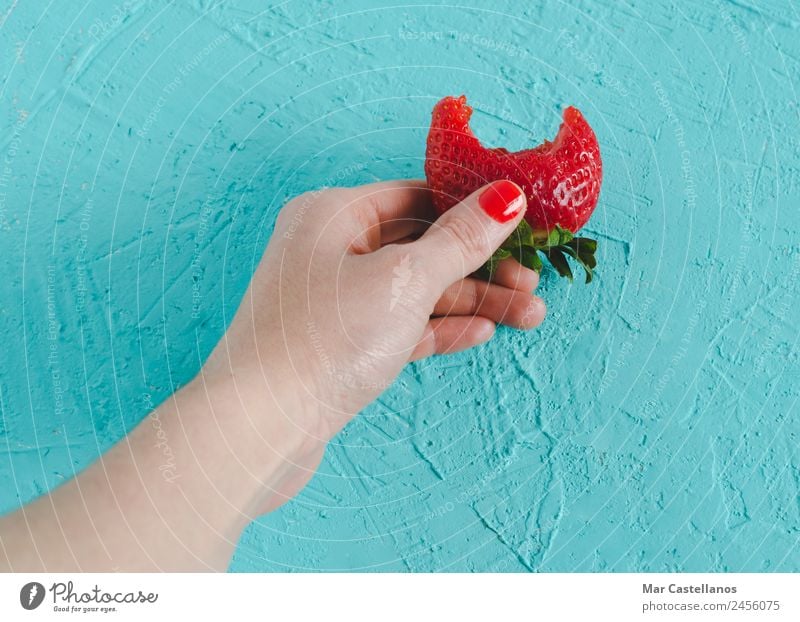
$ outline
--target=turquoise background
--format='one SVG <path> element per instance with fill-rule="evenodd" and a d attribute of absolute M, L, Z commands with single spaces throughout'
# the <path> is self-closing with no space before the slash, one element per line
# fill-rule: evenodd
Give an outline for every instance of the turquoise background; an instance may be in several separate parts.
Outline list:
<path fill-rule="evenodd" d="M 606 169 L 600 203 L 585 232 L 600 241 L 598 280 L 588 287 L 545 276 L 541 291 L 551 310 L 543 327 L 530 334 L 501 329 L 489 346 L 408 366 L 396 384 L 335 439 L 320 472 L 298 499 L 247 529 L 230 569 L 237 571 L 327 570 L 414 571 L 800 571 L 800 457 L 798 319 L 800 260 L 800 130 L 797 89 L 800 72 L 800 12 L 793 2 L 461 2 L 455 7 L 358 1 L 286 2 L 6 2 L 0 8 L 2 103 L 0 142 L 0 319 L 5 352 L 0 359 L 0 511 L 9 511 L 65 480 L 90 463 L 198 369 L 232 315 L 266 242 L 275 214 L 286 199 L 311 188 L 421 176 L 429 110 L 442 95 L 465 93 L 475 108 L 474 129 L 485 142 L 518 150 L 554 136 L 564 105 L 581 108 L 597 132 Z"/>

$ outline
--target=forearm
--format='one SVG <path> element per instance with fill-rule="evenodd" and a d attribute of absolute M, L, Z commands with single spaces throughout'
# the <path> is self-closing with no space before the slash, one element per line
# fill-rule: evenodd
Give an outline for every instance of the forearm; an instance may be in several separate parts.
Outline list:
<path fill-rule="evenodd" d="M 232 382 L 226 381 L 207 386 L 200 377 L 144 419 L 134 431 L 78 477 L 26 507 L 0 520 L 0 569 L 19 571 L 66 571 L 225 570 L 244 526 L 267 507 L 278 505 L 281 483 L 292 473 L 291 457 L 297 455 L 300 442 L 287 423 L 285 409 L 269 392 L 241 394 Z"/>
<path fill-rule="evenodd" d="M 298 494 L 317 468 L 327 441 L 395 379 L 409 360 L 461 350 L 487 341 L 499 322 L 522 328 L 537 326 L 544 318 L 544 303 L 531 294 L 539 276 L 510 258 L 498 263 L 489 284 L 470 277 L 512 233 L 523 216 L 524 193 L 505 180 L 475 192 L 429 227 L 434 209 L 424 182 L 400 180 L 297 197 L 280 212 L 271 240 L 231 326 L 195 382 L 165 403 L 98 463 L 50 495 L 0 521 L 0 570 L 184 570 L 225 569 L 242 531 L 249 521 Z"/>

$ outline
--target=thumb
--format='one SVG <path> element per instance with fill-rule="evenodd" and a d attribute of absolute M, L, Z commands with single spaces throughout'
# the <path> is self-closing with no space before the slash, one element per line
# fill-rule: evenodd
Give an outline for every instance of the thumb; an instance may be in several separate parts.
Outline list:
<path fill-rule="evenodd" d="M 422 237 L 411 245 L 419 261 L 437 281 L 440 291 L 473 272 L 483 265 L 514 230 L 524 214 L 527 204 L 525 195 L 519 186 L 507 180 L 499 180 L 481 188 L 442 215 L 426 232 Z"/>

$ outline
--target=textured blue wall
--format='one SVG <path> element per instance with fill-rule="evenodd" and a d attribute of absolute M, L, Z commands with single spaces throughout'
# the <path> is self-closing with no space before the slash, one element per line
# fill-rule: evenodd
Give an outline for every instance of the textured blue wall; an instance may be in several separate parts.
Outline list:
<path fill-rule="evenodd" d="M 232 570 L 737 570 L 800 571 L 798 290 L 800 223 L 800 10 L 791 2 L 460 2 L 461 6 L 380 6 L 372 1 L 266 2 L 191 0 L 171 7 L 159 2 L 5 2 L 0 14 L 2 92 L 0 122 L 0 325 L 6 350 L 0 361 L 0 511 L 7 511 L 74 475 L 196 371 L 235 310 L 284 199 L 322 185 L 351 185 L 385 178 L 420 177 L 429 110 L 440 95 L 465 93 L 476 108 L 473 127 L 486 142 L 517 149 L 554 135 L 563 105 L 578 105 L 593 125 L 600 139 L 606 172 L 600 204 L 586 232 L 601 241 L 599 278 L 589 287 L 545 278 L 541 289 L 551 311 L 541 330 L 528 334 L 501 329 L 491 344 L 470 353 L 412 364 L 386 393 L 335 440 L 319 473 L 301 497 L 245 532 Z"/>

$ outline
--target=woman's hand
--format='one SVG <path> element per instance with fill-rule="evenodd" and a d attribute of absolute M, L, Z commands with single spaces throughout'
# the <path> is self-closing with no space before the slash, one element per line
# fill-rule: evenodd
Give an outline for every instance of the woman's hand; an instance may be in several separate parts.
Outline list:
<path fill-rule="evenodd" d="M 431 225 L 432 213 L 427 189 L 422 183 L 404 181 L 310 193 L 293 200 L 282 211 L 265 254 L 233 323 L 196 379 L 158 407 L 136 429 L 78 477 L 0 521 L 0 571 L 224 570 L 243 530 L 252 519 L 295 496 L 317 469 L 327 442 L 355 414 L 383 391 L 409 360 L 470 347 L 489 340 L 498 322 L 526 329 L 541 323 L 545 310 L 542 301 L 531 294 L 538 276 L 513 261 L 502 262 L 490 284 L 470 277 L 514 229 L 524 210 L 524 196 L 511 182 L 497 182 L 467 198 Z"/>
<path fill-rule="evenodd" d="M 525 196 L 509 181 L 481 189 L 435 221 L 428 190 L 422 181 L 393 181 L 346 189 L 331 189 L 305 194 L 289 202 L 279 214 L 272 238 L 232 325 L 204 370 L 207 379 L 226 374 L 239 388 L 237 392 L 258 402 L 277 403 L 280 411 L 268 415 L 282 419 L 279 428 L 297 451 L 283 456 L 297 467 L 266 508 L 271 509 L 298 492 L 314 472 L 327 442 L 361 409 L 390 385 L 407 362 L 427 356 L 458 351 L 486 342 L 493 335 L 497 322 L 524 329 L 540 324 L 545 314 L 544 301 L 532 295 L 539 276 L 510 259 L 501 263 L 490 283 L 470 276 L 513 231 L 525 211 Z M 482 205 L 489 207 L 503 222 L 489 215 Z M 257 407 L 251 407 L 251 417 L 261 417 Z"/>

